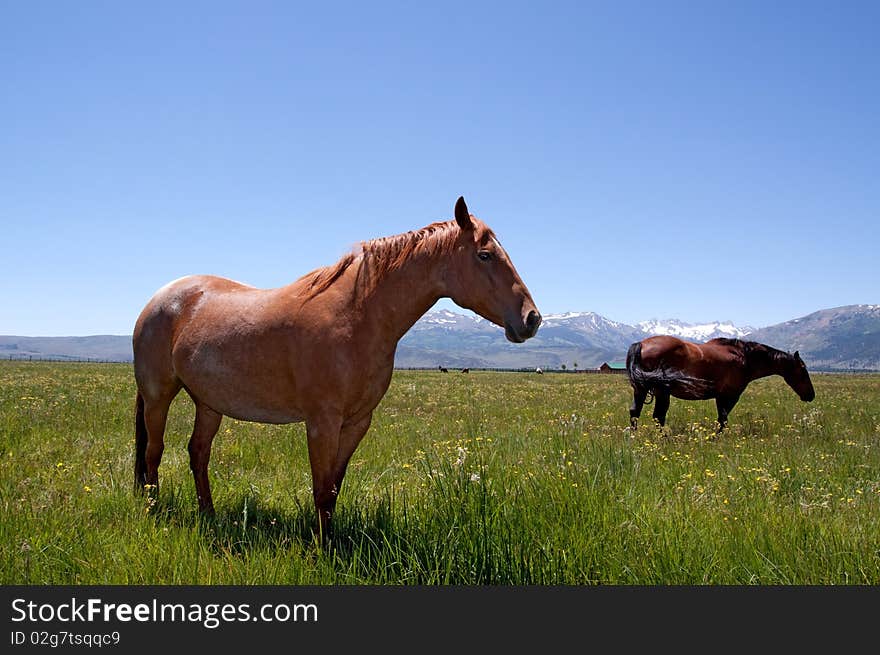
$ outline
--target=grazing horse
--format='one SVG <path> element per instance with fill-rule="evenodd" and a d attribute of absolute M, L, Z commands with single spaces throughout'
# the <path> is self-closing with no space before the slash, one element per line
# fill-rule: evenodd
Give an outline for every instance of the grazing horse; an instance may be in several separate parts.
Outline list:
<path fill-rule="evenodd" d="M 454 220 L 434 223 L 418 230 L 363 242 L 331 266 L 317 269 L 284 287 L 260 289 L 215 276 L 188 276 L 170 283 L 156 292 L 139 315 L 133 333 L 134 369 L 137 388 L 135 422 L 135 483 L 138 488 L 158 489 L 158 470 L 164 446 L 163 439 L 170 402 L 184 388 L 195 404 L 195 422 L 188 449 L 200 511 L 214 512 L 207 470 L 212 441 L 224 415 L 246 421 L 280 424 L 305 421 L 319 537 L 326 541 L 335 505 L 350 457 L 370 426 L 372 414 L 390 385 L 397 342 L 438 299 L 446 297 L 504 328 L 507 339 L 518 344 L 535 335 L 542 319 L 525 285 L 490 227 L 469 213 L 463 197 L 455 203 Z"/>
<path fill-rule="evenodd" d="M 670 336 L 654 336 L 631 344 L 626 359 L 626 369 L 635 397 L 630 410 L 631 426 L 635 428 L 647 395 L 653 394 L 655 401 L 653 416 L 662 426 L 665 422 L 671 396 L 687 400 L 716 399 L 719 432 L 726 426 L 728 416 L 748 384 L 753 380 L 775 374 L 781 375 L 787 383 L 803 401 L 810 402 L 816 397 L 808 371 L 798 352 L 791 354 L 757 342 L 717 337 L 703 344 L 692 343 Z"/>

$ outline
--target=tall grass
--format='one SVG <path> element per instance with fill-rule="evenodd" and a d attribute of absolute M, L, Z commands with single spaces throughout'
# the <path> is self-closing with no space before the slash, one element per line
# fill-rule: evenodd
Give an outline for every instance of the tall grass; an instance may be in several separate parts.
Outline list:
<path fill-rule="evenodd" d="M 352 459 L 337 509 L 333 547 L 316 546 L 309 470 L 303 425 L 273 426 L 224 419 L 213 449 L 210 470 L 217 516 L 199 517 L 185 446 L 192 426 L 193 406 L 183 393 L 171 408 L 157 502 L 132 493 L 133 383 L 131 366 L 2 362 L 0 366 L 0 577 L 4 584 L 641 584 L 880 584 L 880 376 L 813 375 L 818 399 L 802 404 L 778 377 L 753 382 L 731 415 L 729 431 L 715 437 L 713 402 L 673 401 L 666 430 L 644 419 L 637 433 L 627 430 L 630 390 L 623 375 L 397 372 L 365 439 Z"/>

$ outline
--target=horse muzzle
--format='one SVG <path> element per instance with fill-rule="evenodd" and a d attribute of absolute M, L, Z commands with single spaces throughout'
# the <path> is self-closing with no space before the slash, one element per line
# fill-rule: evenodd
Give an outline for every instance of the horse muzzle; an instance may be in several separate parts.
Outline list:
<path fill-rule="evenodd" d="M 537 332 L 542 320 L 540 313 L 536 310 L 530 310 L 524 321 L 521 321 L 519 325 L 515 327 L 509 322 L 505 322 L 505 335 L 508 340 L 514 343 L 521 343 L 534 336 Z"/>

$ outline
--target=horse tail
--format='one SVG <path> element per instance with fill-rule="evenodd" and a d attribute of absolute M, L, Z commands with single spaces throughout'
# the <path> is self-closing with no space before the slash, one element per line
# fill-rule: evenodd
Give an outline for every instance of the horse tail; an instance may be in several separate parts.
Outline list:
<path fill-rule="evenodd" d="M 641 350 L 642 346 L 641 342 L 633 342 L 629 348 L 626 357 L 626 368 L 628 376 L 632 376 L 633 372 L 633 368 L 640 365 L 641 355 Z"/>
<path fill-rule="evenodd" d="M 146 482 L 146 451 L 148 438 L 144 415 L 144 398 L 139 391 L 136 396 L 135 411 L 135 451 L 134 474 L 134 482 L 136 490 L 142 490 Z"/>
<path fill-rule="evenodd" d="M 646 388 L 647 392 L 645 403 L 649 404 L 653 401 L 654 395 L 653 389 L 649 383 L 647 372 L 642 368 L 641 361 L 641 352 L 642 346 L 641 342 L 635 342 L 629 347 L 626 358 L 626 372 L 631 384 L 635 389 Z"/>
<path fill-rule="evenodd" d="M 649 374 L 642 368 L 641 359 L 641 354 L 642 346 L 641 342 L 635 342 L 629 347 L 626 358 L 626 372 L 632 386 L 647 386 Z"/>

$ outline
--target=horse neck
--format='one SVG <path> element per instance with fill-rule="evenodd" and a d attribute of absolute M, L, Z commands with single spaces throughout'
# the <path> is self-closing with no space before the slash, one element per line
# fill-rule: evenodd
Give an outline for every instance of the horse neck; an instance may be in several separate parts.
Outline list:
<path fill-rule="evenodd" d="M 754 380 L 776 374 L 783 375 L 785 370 L 785 358 L 777 356 L 779 352 L 769 348 L 760 348 L 747 352 L 746 357 L 750 373 L 750 379 Z"/>
<path fill-rule="evenodd" d="M 354 292 L 363 327 L 368 328 L 367 333 L 382 343 L 389 343 L 393 349 L 397 342 L 444 294 L 442 256 L 420 253 L 392 270 L 382 273 L 376 281 L 368 280 L 372 273 L 369 260 L 364 263 L 365 269 L 361 274 L 367 278 L 357 281 L 362 287 Z"/>

